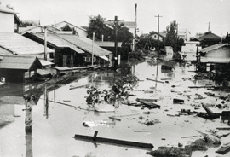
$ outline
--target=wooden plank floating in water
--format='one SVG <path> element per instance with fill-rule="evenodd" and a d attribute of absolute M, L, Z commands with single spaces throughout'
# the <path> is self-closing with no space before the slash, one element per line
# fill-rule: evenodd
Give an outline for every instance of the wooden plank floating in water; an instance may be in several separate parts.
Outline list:
<path fill-rule="evenodd" d="M 164 82 L 162 81 L 156 80 L 149 78 L 147 78 L 145 79 L 153 81 L 164 84 Z"/>
<path fill-rule="evenodd" d="M 215 88 L 215 86 L 188 86 L 188 88 Z"/>
<path fill-rule="evenodd" d="M 222 147 L 217 150 L 216 153 L 221 154 L 227 154 L 230 150 L 230 146 L 226 146 L 228 147 Z"/>
<path fill-rule="evenodd" d="M 147 107 L 151 109 L 154 108 L 160 108 L 160 105 L 156 104 L 156 103 L 144 101 L 139 101 L 141 102 Z"/>
<path fill-rule="evenodd" d="M 141 101 L 150 102 L 157 102 L 158 100 L 159 99 L 155 99 L 141 98 L 136 98 L 135 100 L 138 102 L 143 102 Z"/>
<path fill-rule="evenodd" d="M 76 139 L 85 140 L 93 142 L 101 142 L 110 143 L 122 145 L 137 147 L 144 148 L 153 148 L 153 145 L 151 143 L 135 142 L 121 140 L 115 139 L 106 138 L 102 137 L 97 137 L 95 136 L 96 134 L 94 136 L 94 137 L 87 136 L 81 135 L 77 135 L 76 133 L 75 138 Z"/>
<path fill-rule="evenodd" d="M 230 130 L 230 127 L 218 127 L 215 129 L 220 130 Z"/>

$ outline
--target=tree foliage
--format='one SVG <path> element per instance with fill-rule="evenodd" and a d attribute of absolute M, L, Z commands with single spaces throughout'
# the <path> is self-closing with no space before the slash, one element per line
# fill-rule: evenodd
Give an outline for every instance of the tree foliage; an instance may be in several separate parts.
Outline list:
<path fill-rule="evenodd" d="M 175 51 L 179 51 L 181 50 L 181 46 L 184 45 L 184 41 L 181 37 L 180 39 L 177 34 L 178 34 L 177 25 L 176 21 L 175 20 L 171 22 L 170 21 L 170 25 L 166 27 L 166 31 L 165 46 L 171 46 L 174 50 Z"/>
<path fill-rule="evenodd" d="M 103 39 L 105 41 L 114 41 L 115 39 L 115 31 L 114 26 L 109 26 L 104 23 L 105 20 L 107 20 L 100 15 L 96 15 L 98 16 L 90 16 L 89 29 L 88 34 L 91 39 L 93 38 L 93 32 L 95 32 L 95 38 L 96 40 L 100 40 L 102 39 L 102 35 L 104 36 Z M 129 43 L 133 37 L 133 34 L 131 33 L 127 27 L 118 26 L 118 42 Z"/>

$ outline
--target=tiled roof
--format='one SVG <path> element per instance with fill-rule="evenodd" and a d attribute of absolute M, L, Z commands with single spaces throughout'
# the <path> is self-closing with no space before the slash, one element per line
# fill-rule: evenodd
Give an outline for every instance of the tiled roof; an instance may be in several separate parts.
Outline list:
<path fill-rule="evenodd" d="M 197 39 L 200 41 L 206 39 L 216 39 L 220 40 L 221 38 L 215 34 L 211 32 L 205 32 L 205 34 L 199 38 Z"/>
<path fill-rule="evenodd" d="M 21 69 L 28 70 L 32 68 L 33 68 L 33 65 L 36 61 L 40 66 L 41 67 L 42 67 L 41 63 L 39 61 L 36 57 L 37 56 L 30 56 L 26 55 L 28 56 L 11 55 L 7 55 L 2 57 L 4 59 L 0 60 L 0 66 L 1 68 L 14 69 Z"/>
<path fill-rule="evenodd" d="M 0 47 L 4 48 L 4 49 L 8 50 L 14 54 L 17 55 L 39 55 L 44 54 L 44 46 L 35 42 L 30 39 L 24 37 L 19 34 L 15 33 L 2 33 L 1 31 L 0 36 Z M 47 48 L 47 52 L 54 52 L 54 50 Z"/>
<path fill-rule="evenodd" d="M 74 45 L 67 41 L 61 38 L 54 33 L 47 33 L 47 42 L 56 47 L 63 48 L 68 48 L 72 49 L 77 52 L 80 53 L 85 53 L 80 49 L 79 49 Z M 26 33 L 28 34 L 24 34 L 26 35 L 24 36 L 31 35 L 38 38 L 38 39 L 43 40 L 44 40 L 44 33 Z"/>
<path fill-rule="evenodd" d="M 73 44 L 79 48 L 85 51 L 86 51 L 91 54 L 94 53 L 94 55 L 98 56 L 102 56 L 111 54 L 112 52 L 101 48 L 101 47 L 96 44 L 95 43 L 93 47 L 92 44 L 92 40 L 91 40 L 87 38 L 80 38 L 75 35 L 61 34 L 56 34 L 60 37 Z"/>

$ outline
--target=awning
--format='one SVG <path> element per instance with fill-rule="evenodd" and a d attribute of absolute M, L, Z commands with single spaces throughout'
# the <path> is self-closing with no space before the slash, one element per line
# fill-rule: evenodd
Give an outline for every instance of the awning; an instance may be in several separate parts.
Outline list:
<path fill-rule="evenodd" d="M 42 60 L 38 60 L 41 62 L 42 66 L 48 66 L 54 64 L 55 64 L 55 63 L 48 61 Z"/>
<path fill-rule="evenodd" d="M 101 58 L 107 61 L 109 61 L 109 59 L 105 56 L 98 56 Z"/>

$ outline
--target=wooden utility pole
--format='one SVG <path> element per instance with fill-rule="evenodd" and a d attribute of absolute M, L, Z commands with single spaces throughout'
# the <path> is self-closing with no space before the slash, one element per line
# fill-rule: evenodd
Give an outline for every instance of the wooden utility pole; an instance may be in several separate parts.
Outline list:
<path fill-rule="evenodd" d="M 116 71 L 117 70 L 118 60 L 118 16 L 115 16 L 114 22 L 115 28 L 115 46 L 114 61 L 114 70 Z"/>
<path fill-rule="evenodd" d="M 135 2 L 135 29 L 133 43 L 133 52 L 135 52 L 135 44 L 136 34 L 137 20 L 137 15 L 136 17 L 137 11 L 137 4 Z"/>
<path fill-rule="evenodd" d="M 93 32 L 93 36 L 92 45 L 92 65 L 93 67 L 94 55 L 94 44 L 95 36 L 95 32 Z"/>
<path fill-rule="evenodd" d="M 44 60 L 47 61 L 47 28 L 48 27 L 44 26 Z"/>
<path fill-rule="evenodd" d="M 156 16 L 154 16 L 158 18 L 158 39 L 157 44 L 158 42 L 157 56 L 158 56 L 157 59 L 157 69 L 156 80 L 159 79 L 158 78 L 158 64 L 159 50 L 159 18 L 164 16 L 160 16 L 159 14 Z M 156 82 L 155 87 L 156 89 L 157 87 L 157 80 Z"/>

